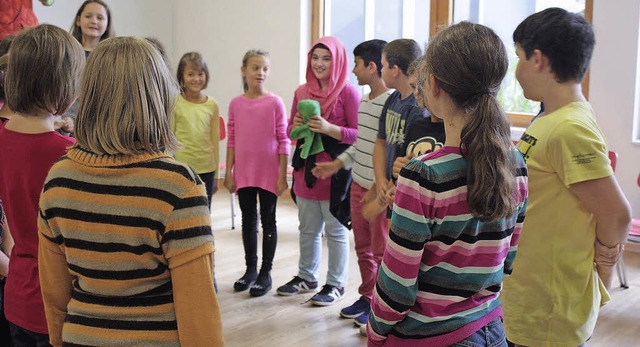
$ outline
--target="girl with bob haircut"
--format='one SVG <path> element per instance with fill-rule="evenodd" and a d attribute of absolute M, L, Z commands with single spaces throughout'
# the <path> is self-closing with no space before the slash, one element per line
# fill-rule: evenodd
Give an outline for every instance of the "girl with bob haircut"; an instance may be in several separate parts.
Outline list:
<path fill-rule="evenodd" d="M 418 84 L 423 87 L 424 104 L 445 122 L 446 139 L 443 148 L 409 161 L 401 170 L 397 184 L 389 237 L 378 276 L 367 332 L 369 345 L 402 346 L 409 344 L 419 346 L 507 346 L 501 318 L 503 314 L 499 298 L 503 277 L 512 271 L 527 200 L 527 172 L 524 160 L 511 141 L 509 123 L 496 97 L 499 88 L 508 66 L 506 50 L 500 38 L 488 27 L 463 21 L 444 30 L 430 41 Z"/>
<path fill-rule="evenodd" d="M 169 117 L 178 87 L 162 57 L 152 45 L 142 38 L 121 37 L 108 39 L 98 45 L 89 58 L 81 83 L 80 105 L 76 133 L 77 143 L 52 169 L 44 185 L 39 212 L 40 260 L 40 278 L 51 342 L 57 346 L 61 344 L 105 346 L 118 342 L 133 345 L 200 346 L 223 346 L 219 307 L 213 285 L 213 239 L 205 189 L 199 177 L 186 165 L 177 162 L 167 153 L 178 146 L 170 127 Z"/>
<path fill-rule="evenodd" d="M 23 31 L 15 37 L 9 52 L 4 82 L 7 104 L 12 113 L 9 121 L 0 128 L 0 170 L 0 197 L 6 210 L 7 219 L 14 241 L 5 290 L 5 303 L 4 312 L 11 325 L 10 329 L 14 346 L 48 345 L 47 325 L 38 276 L 38 237 L 37 226 L 38 200 L 47 174 L 52 166 L 75 141 L 54 131 L 54 116 L 64 113 L 76 97 L 77 83 L 85 61 L 81 46 L 68 32 L 51 25 L 41 25 Z"/>

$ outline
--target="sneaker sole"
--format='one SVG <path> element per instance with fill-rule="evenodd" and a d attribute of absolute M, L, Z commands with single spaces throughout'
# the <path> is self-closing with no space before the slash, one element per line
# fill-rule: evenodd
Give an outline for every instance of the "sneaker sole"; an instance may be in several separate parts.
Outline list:
<path fill-rule="evenodd" d="M 296 292 L 290 293 L 292 292 L 284 292 L 277 290 L 276 291 L 277 294 L 281 296 L 293 296 L 299 294 L 312 292 L 317 288 L 312 288 L 308 289 L 302 289 Z"/>
<path fill-rule="evenodd" d="M 341 300 L 342 300 L 343 297 L 340 297 L 331 302 L 323 302 L 315 301 L 311 300 L 311 303 L 316 306 L 330 306 Z"/>
<path fill-rule="evenodd" d="M 340 314 L 341 317 L 348 319 L 354 319 L 359 316 L 366 311 L 362 311 L 355 314 L 346 314 L 341 311 Z"/>
<path fill-rule="evenodd" d="M 358 327 L 366 326 L 367 322 L 362 323 L 356 320 L 354 320 L 354 325 Z"/>

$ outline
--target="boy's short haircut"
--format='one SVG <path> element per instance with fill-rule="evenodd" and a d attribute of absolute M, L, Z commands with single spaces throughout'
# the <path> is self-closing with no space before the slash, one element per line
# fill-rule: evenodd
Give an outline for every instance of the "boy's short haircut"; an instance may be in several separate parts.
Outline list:
<path fill-rule="evenodd" d="M 27 29 L 18 34 L 12 43 L 4 80 L 5 92 L 9 108 L 13 111 L 27 116 L 35 111 L 42 110 L 56 115 L 64 113 L 75 100 L 80 75 L 85 63 L 85 53 L 78 41 L 63 29 L 53 25 L 45 24 L 33 28 Z"/>
<path fill-rule="evenodd" d="M 528 60 L 535 49 L 540 50 L 549 60 L 551 69 L 559 83 L 570 81 L 581 82 L 589 66 L 595 43 L 595 36 L 591 26 L 582 15 L 574 13 L 558 8 L 549 8 L 527 17 L 515 30 L 513 34 L 513 39 L 516 44 L 520 45 Z"/>
<path fill-rule="evenodd" d="M 354 57 L 360 57 L 363 61 L 365 66 L 368 66 L 370 62 L 375 63 L 377 68 L 378 77 L 381 77 L 381 73 L 382 65 L 381 60 L 382 52 L 387 43 L 386 41 L 378 39 L 374 39 L 372 40 L 364 41 L 355 47 L 353 51 Z"/>
<path fill-rule="evenodd" d="M 412 62 L 422 55 L 422 49 L 416 41 L 412 39 L 397 39 L 390 42 L 384 47 L 383 52 L 385 55 L 390 68 L 392 68 L 397 65 L 404 74 L 408 76 L 408 67 Z"/>
<path fill-rule="evenodd" d="M 170 116 L 178 90 L 177 82 L 157 49 L 145 39 L 132 37 L 114 37 L 101 42 L 91 54 L 88 59 L 86 68 L 82 75 L 78 114 L 76 119 L 75 136 L 77 141 L 75 147 L 97 154 L 117 155 L 122 154 L 161 153 L 178 149 L 178 143 L 171 129 Z"/>

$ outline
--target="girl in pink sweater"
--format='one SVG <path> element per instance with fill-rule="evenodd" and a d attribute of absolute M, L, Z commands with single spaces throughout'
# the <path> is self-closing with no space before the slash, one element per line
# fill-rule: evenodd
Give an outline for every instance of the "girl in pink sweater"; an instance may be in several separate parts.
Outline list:
<path fill-rule="evenodd" d="M 283 100 L 265 89 L 265 83 L 269 75 L 269 54 L 262 50 L 250 50 L 244 56 L 241 70 L 245 93 L 235 98 L 230 102 L 228 115 L 227 170 L 224 183 L 226 188 L 232 193 L 237 193 L 242 214 L 242 236 L 245 253 L 246 273 L 234 283 L 234 289 L 239 292 L 250 288 L 250 295 L 255 297 L 265 295 L 273 287 L 270 273 L 277 243 L 276 214 L 277 197 L 287 190 L 286 171 L 290 142 L 286 132 L 287 121 Z M 262 262 L 259 274 L 257 270 L 257 200 L 258 196 L 260 200 L 260 216 L 263 229 Z"/>

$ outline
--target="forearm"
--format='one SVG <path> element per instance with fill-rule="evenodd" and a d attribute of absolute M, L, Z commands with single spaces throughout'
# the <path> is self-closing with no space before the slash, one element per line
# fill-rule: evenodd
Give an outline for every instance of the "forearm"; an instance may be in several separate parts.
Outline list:
<path fill-rule="evenodd" d="M 40 235 L 40 240 L 38 260 L 40 284 L 49 335 L 50 343 L 54 346 L 60 346 L 62 343 L 62 332 L 63 326 L 67 313 L 67 306 L 70 301 L 72 278 L 68 270 L 65 256 L 57 248 L 57 246 L 51 245 L 49 240 Z"/>
<path fill-rule="evenodd" d="M 374 146 L 373 157 L 373 166 L 376 185 L 379 186 L 386 187 L 387 180 L 386 175 L 386 151 L 385 153 L 386 145 L 385 140 L 377 139 Z"/>
<path fill-rule="evenodd" d="M 173 288 L 174 304 L 180 342 L 182 346 L 223 346 L 222 323 L 216 294 L 213 285 L 213 254 L 210 253 L 171 269 L 171 273 Z"/>
<path fill-rule="evenodd" d="M 343 140 L 342 128 L 339 126 L 333 124 L 329 124 L 328 129 L 325 133 L 325 135 L 327 135 L 339 141 Z"/>
<path fill-rule="evenodd" d="M 233 169 L 235 154 L 235 149 L 232 147 L 227 147 L 226 160 L 225 174 L 225 178 L 227 177 L 231 177 L 231 174 Z"/>
<path fill-rule="evenodd" d="M 286 179 L 287 166 L 288 162 L 288 155 L 284 154 L 280 154 L 279 157 L 279 176 L 281 179 L 284 178 Z"/>

